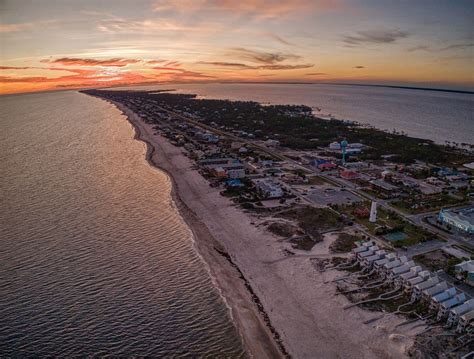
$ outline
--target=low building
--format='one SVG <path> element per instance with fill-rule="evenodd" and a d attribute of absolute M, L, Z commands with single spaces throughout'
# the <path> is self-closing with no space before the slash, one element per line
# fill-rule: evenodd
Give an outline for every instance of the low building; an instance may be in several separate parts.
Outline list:
<path fill-rule="evenodd" d="M 466 297 L 465 293 L 461 292 L 462 293 L 458 294 L 451 298 L 439 304 L 439 308 L 437 316 L 437 320 L 441 320 L 445 318 L 447 316 L 450 309 L 460 305 L 466 301 Z"/>
<path fill-rule="evenodd" d="M 437 294 L 431 298 L 430 307 L 429 306 L 430 311 L 433 311 L 438 312 L 441 303 L 442 303 L 453 298 L 457 293 L 456 287 L 452 287 L 442 292 Z"/>
<path fill-rule="evenodd" d="M 218 165 L 222 165 L 232 163 L 239 162 L 238 160 L 233 158 L 227 157 L 223 158 L 211 158 L 203 159 L 199 161 L 198 162 L 199 165 L 204 167 Z"/>
<path fill-rule="evenodd" d="M 317 166 L 318 169 L 322 171 L 326 171 L 333 170 L 337 168 L 337 165 L 333 163 L 329 162 L 325 162 L 327 163 L 323 163 Z"/>
<path fill-rule="evenodd" d="M 282 197 L 284 193 L 282 188 L 281 187 L 281 186 L 274 182 L 267 179 L 263 179 L 259 180 L 255 180 L 254 182 L 258 192 L 264 197 L 267 198 L 277 198 Z"/>
<path fill-rule="evenodd" d="M 359 178 L 359 174 L 356 172 L 348 170 L 342 170 L 344 171 L 340 171 L 340 177 L 347 180 L 353 180 Z"/>
<path fill-rule="evenodd" d="M 446 210 L 442 209 L 439 213 L 438 218 L 441 222 L 454 227 L 461 231 L 471 234 L 474 234 L 474 207 L 470 207 L 462 210 Z"/>
<path fill-rule="evenodd" d="M 270 147 L 275 147 L 280 146 L 280 141 L 271 139 L 269 139 L 264 142 L 264 144 L 265 146 Z"/>
<path fill-rule="evenodd" d="M 455 274 L 457 279 L 465 281 L 468 285 L 474 286 L 474 260 L 469 260 L 463 262 L 456 265 L 455 266 Z"/>
<path fill-rule="evenodd" d="M 449 312 L 447 324 L 450 326 L 456 325 L 458 321 L 460 316 L 469 312 L 474 309 L 474 299 L 471 299 L 466 301 L 462 304 L 452 308 Z"/>
<path fill-rule="evenodd" d="M 379 190 L 386 193 L 393 194 L 393 192 L 397 192 L 399 189 L 398 187 L 382 180 L 373 180 L 369 181 L 370 184 L 373 189 Z"/>

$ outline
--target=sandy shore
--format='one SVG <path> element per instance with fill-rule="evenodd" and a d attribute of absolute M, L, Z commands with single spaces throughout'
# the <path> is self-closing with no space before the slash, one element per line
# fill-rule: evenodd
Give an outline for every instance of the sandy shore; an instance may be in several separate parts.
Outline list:
<path fill-rule="evenodd" d="M 181 148 L 171 145 L 164 137 L 157 135 L 150 125 L 145 124 L 139 117 L 122 105 L 116 103 L 136 129 L 137 137 L 148 144 L 148 159 L 151 164 L 167 172 L 174 181 L 173 198 L 181 214 L 193 232 L 197 249 L 209 267 L 210 272 L 231 310 L 232 315 L 248 353 L 254 358 L 270 358 L 283 357 L 285 352 L 296 358 L 406 358 L 405 350 L 412 342 L 412 334 L 405 331 L 399 332 L 394 327 L 404 319 L 388 315 L 374 324 L 365 326 L 364 321 L 379 315 L 356 307 L 349 310 L 342 309 L 349 302 L 344 296 L 336 296 L 335 284 L 324 283 L 342 273 L 334 272 L 318 273 L 311 262 L 310 256 L 327 253 L 328 241 L 316 246 L 311 252 L 285 258 L 284 250 L 286 245 L 263 229 L 250 223 L 255 219 L 235 206 L 231 201 L 219 194 L 219 189 L 211 188 L 208 183 L 192 166 L 192 161 L 183 154 Z"/>

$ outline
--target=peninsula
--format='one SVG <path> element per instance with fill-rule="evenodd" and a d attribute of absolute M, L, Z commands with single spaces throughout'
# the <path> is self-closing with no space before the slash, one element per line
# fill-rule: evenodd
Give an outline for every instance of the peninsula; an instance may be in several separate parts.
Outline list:
<path fill-rule="evenodd" d="M 436 295 L 455 287 L 455 295 L 463 294 L 469 313 L 473 292 L 467 279 L 460 282 L 462 267 L 474 253 L 473 239 L 472 166 L 474 159 L 472 144 L 454 144 L 444 146 L 396 132 L 390 133 L 362 126 L 354 122 L 317 118 L 307 106 L 262 105 L 254 102 L 201 100 L 192 95 L 157 92 L 106 90 L 88 90 L 83 93 L 106 100 L 117 106 L 134 126 L 138 138 L 147 144 L 149 163 L 169 173 L 174 185 L 173 198 L 183 217 L 193 232 L 196 246 L 230 309 L 247 351 L 257 358 L 292 357 L 402 358 L 414 353 L 429 354 L 426 343 L 434 350 L 466 352 L 470 344 L 462 341 L 462 333 L 470 329 L 468 321 L 461 329 L 462 316 L 452 318 L 450 329 L 432 328 L 430 299 Z M 403 282 L 394 280 L 407 273 L 418 277 L 422 271 L 443 271 L 429 288 L 445 283 L 421 304 L 413 289 L 406 291 Z M 386 260 L 381 271 L 372 266 L 376 260 Z M 445 330 L 461 334 L 437 339 Z"/>

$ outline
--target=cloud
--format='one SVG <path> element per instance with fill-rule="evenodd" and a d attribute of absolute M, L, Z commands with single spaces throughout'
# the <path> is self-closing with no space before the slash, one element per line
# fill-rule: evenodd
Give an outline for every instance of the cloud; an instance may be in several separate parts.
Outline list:
<path fill-rule="evenodd" d="M 35 28 L 48 26 L 57 23 L 57 21 L 55 20 L 50 20 L 46 21 L 31 22 L 23 23 L 14 23 L 6 24 L 8 23 L 0 24 L 0 33 L 6 33 L 19 32 L 29 30 L 31 30 Z"/>
<path fill-rule="evenodd" d="M 326 75 L 326 73 L 318 72 L 314 72 L 310 73 L 306 73 L 305 75 L 312 76 L 319 76 Z"/>
<path fill-rule="evenodd" d="M 200 64 L 211 65 L 221 67 L 230 67 L 235 68 L 250 69 L 254 69 L 255 67 L 243 63 L 227 62 L 213 62 L 201 61 L 196 63 Z"/>
<path fill-rule="evenodd" d="M 140 62 L 142 60 L 134 59 L 117 58 L 103 59 L 79 58 L 73 58 L 63 57 L 65 58 L 51 59 L 45 59 L 40 62 L 44 63 L 60 64 L 64 66 L 92 66 L 115 67 L 124 67 L 128 65 Z"/>
<path fill-rule="evenodd" d="M 400 39 L 410 36 L 410 33 L 396 29 L 391 30 L 378 30 L 360 31 L 355 35 L 349 35 L 343 36 L 343 40 L 346 44 L 351 45 L 376 44 L 389 44 L 397 42 Z"/>
<path fill-rule="evenodd" d="M 250 65 L 242 63 L 226 62 L 210 62 L 202 61 L 197 64 L 203 64 L 216 66 L 221 67 L 231 67 L 231 68 L 247 70 L 247 69 L 258 70 L 290 70 L 308 68 L 315 66 L 312 64 L 279 64 L 257 65 Z"/>
<path fill-rule="evenodd" d="M 146 63 L 149 64 L 153 65 L 156 64 L 161 64 L 166 62 L 169 60 L 147 60 Z"/>
<path fill-rule="evenodd" d="M 428 46 L 424 45 L 418 45 L 420 46 L 415 46 L 410 48 L 407 50 L 408 52 L 423 51 L 429 51 L 433 50 Z"/>
<path fill-rule="evenodd" d="M 31 69 L 34 67 L 23 67 L 7 66 L 0 66 L 0 70 L 20 70 Z"/>
<path fill-rule="evenodd" d="M 264 52 L 243 48 L 232 48 L 229 54 L 248 61 L 265 64 L 274 64 L 288 60 L 294 60 L 302 58 L 297 55 L 285 53 L 277 52 Z"/>
<path fill-rule="evenodd" d="M 310 68 L 314 66 L 313 64 L 300 64 L 292 65 L 279 64 L 275 65 L 267 65 L 259 66 L 258 69 L 269 70 L 288 70 L 301 69 Z"/>
<path fill-rule="evenodd" d="M 162 13 L 174 12 L 195 14 L 200 11 L 207 13 L 222 13 L 259 19 L 267 19 L 286 18 L 299 14 L 326 11 L 341 7 L 343 1 L 337 0 L 293 0 L 291 1 L 285 0 L 220 0 L 157 0 L 153 7 L 154 11 Z"/>
<path fill-rule="evenodd" d="M 296 45 L 292 43 L 287 40 L 276 34 L 270 33 L 268 33 L 268 37 L 269 36 L 278 42 L 285 45 L 290 46 L 294 46 Z"/>
<path fill-rule="evenodd" d="M 440 51 L 458 50 L 462 50 L 467 49 L 474 46 L 474 43 L 457 43 L 459 44 L 454 44 L 441 48 Z"/>
<path fill-rule="evenodd" d="M 365 67 L 366 66 L 357 65 L 359 66 L 355 66 L 352 68 L 359 69 L 364 69 Z"/>

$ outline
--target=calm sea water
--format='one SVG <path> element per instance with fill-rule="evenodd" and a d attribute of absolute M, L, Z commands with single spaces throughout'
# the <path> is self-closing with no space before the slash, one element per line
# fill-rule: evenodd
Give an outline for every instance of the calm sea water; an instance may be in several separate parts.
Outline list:
<path fill-rule="evenodd" d="M 194 93 L 205 98 L 242 100 L 276 104 L 303 104 L 308 106 L 321 108 L 321 114 L 331 114 L 337 118 L 355 121 L 374 126 L 380 129 L 404 131 L 410 135 L 421 138 L 431 139 L 439 143 L 444 144 L 446 140 L 451 141 L 474 144 L 474 95 L 466 94 L 377 87 L 366 87 L 346 85 L 262 84 L 180 84 L 178 85 L 140 86 L 135 89 L 174 89 L 181 93 Z"/>
<path fill-rule="evenodd" d="M 230 319 L 228 310 L 213 285 L 204 264 L 194 250 L 191 233 L 180 217 L 171 200 L 169 177 L 145 163 L 145 144 L 133 139 L 133 128 L 112 106 L 100 100 L 75 92 L 63 92 L 0 97 L 0 197 L 0 357 L 52 356 L 67 357 L 74 355 L 86 356 L 185 356 L 238 357 L 243 355 L 241 341 Z"/>

